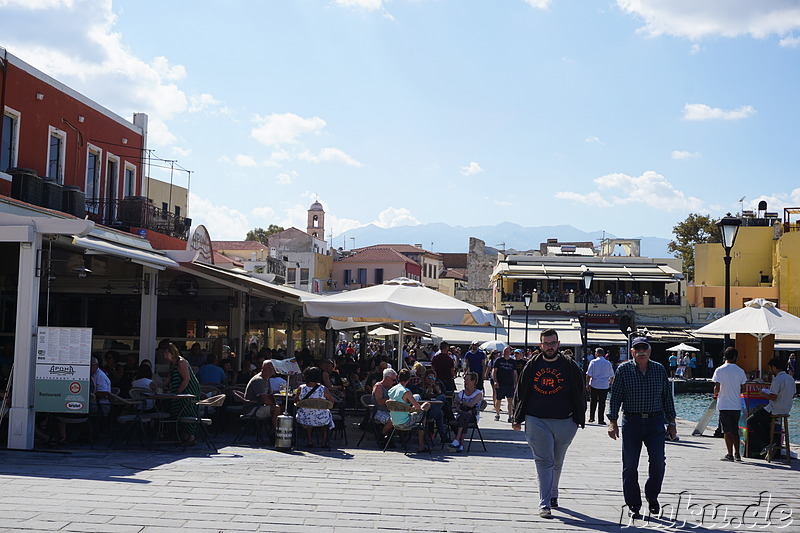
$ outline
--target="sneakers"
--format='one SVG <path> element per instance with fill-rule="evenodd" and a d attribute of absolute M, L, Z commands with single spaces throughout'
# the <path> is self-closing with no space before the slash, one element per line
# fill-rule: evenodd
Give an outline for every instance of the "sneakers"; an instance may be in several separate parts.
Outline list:
<path fill-rule="evenodd" d="M 548 519 L 552 519 L 553 517 L 552 516 L 551 509 L 547 507 L 545 507 L 540 509 L 540 514 L 539 512 L 540 517 Z"/>
<path fill-rule="evenodd" d="M 720 461 L 734 462 L 734 458 L 731 454 L 726 454 L 722 459 L 721 457 Z"/>
<path fill-rule="evenodd" d="M 738 462 L 742 462 L 742 459 L 740 454 L 738 453 L 736 453 L 734 457 L 735 461 Z"/>
<path fill-rule="evenodd" d="M 457 449 L 454 451 L 459 452 L 463 452 L 464 450 L 464 449 L 463 445 L 459 445 Z"/>
<path fill-rule="evenodd" d="M 498 414 L 496 414 L 494 418 L 495 421 L 499 421 L 500 419 L 500 415 Z"/>
<path fill-rule="evenodd" d="M 460 446 L 460 442 L 457 440 L 453 440 L 448 446 L 455 448 L 457 448 Z"/>
<path fill-rule="evenodd" d="M 643 517 L 641 513 L 639 508 L 629 508 L 628 511 L 628 516 L 633 520 L 641 520 Z"/>
<path fill-rule="evenodd" d="M 595 421 L 594 419 L 590 419 L 589 418 L 588 423 L 594 423 Z"/>
<path fill-rule="evenodd" d="M 553 509 L 558 509 L 559 507 L 557 498 L 554 497 L 550 499 L 550 507 Z"/>
<path fill-rule="evenodd" d="M 660 505 L 658 501 L 656 500 L 648 500 L 648 508 L 651 515 L 657 515 L 660 511 Z"/>
<path fill-rule="evenodd" d="M 508 422 L 511 423 L 512 423 L 512 418 L 510 415 L 508 418 Z"/>

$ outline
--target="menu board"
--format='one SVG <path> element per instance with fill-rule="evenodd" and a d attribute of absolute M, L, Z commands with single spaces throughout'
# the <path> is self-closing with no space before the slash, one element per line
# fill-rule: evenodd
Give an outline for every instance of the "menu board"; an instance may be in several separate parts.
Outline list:
<path fill-rule="evenodd" d="M 42 412 L 65 413 L 89 413 L 92 328 L 39 327 L 37 337 L 35 395 L 35 409 Z"/>

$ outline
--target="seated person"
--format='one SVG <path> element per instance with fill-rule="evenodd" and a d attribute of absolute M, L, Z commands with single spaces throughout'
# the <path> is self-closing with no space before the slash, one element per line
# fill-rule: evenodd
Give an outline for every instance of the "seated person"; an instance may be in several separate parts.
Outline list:
<path fill-rule="evenodd" d="M 131 388 L 148 389 L 154 393 L 158 392 L 159 388 L 152 378 L 153 375 L 151 366 L 143 361 L 138 367 L 135 379 L 131 382 Z M 155 407 L 153 399 L 144 401 L 144 411 L 148 412 L 153 411 Z"/>
<path fill-rule="evenodd" d="M 420 362 L 414 362 L 412 369 L 412 375 L 407 388 L 411 389 L 414 394 L 422 394 L 422 388 L 423 380 L 425 373 L 425 368 Z"/>
<path fill-rule="evenodd" d="M 447 405 L 447 400 L 443 383 L 437 379 L 435 370 L 429 368 L 424 370 L 424 377 L 421 386 L 421 398 L 424 400 L 432 400 L 443 403 L 432 404 L 429 413 L 429 419 L 433 419 L 436 425 L 442 444 L 449 441 L 445 440 L 448 433 L 444 421 L 445 406 Z"/>
<path fill-rule="evenodd" d="M 322 448 L 328 447 L 328 430 L 333 429 L 334 425 L 331 411 L 328 409 L 297 408 L 296 419 L 299 425 L 305 426 L 308 447 L 313 447 L 312 430 L 316 427 L 321 427 L 323 431 L 323 437 Z M 297 391 L 295 397 L 295 401 L 298 401 L 310 398 L 318 398 L 327 400 L 334 404 L 334 398 L 321 382 L 323 373 L 319 367 L 307 367 L 303 374 L 305 383 L 300 386 Z"/>
<path fill-rule="evenodd" d="M 198 368 L 202 367 L 207 361 L 207 356 L 203 354 L 202 349 L 199 343 L 195 342 L 192 346 L 189 353 L 186 358 L 192 367 Z"/>
<path fill-rule="evenodd" d="M 339 373 L 336 369 L 336 365 L 334 361 L 330 360 L 322 360 L 319 367 L 322 373 L 322 383 L 335 399 L 335 403 L 341 402 L 344 398 L 344 385 L 341 377 Z"/>
<path fill-rule="evenodd" d="M 768 362 L 769 372 L 774 376 L 769 389 L 762 389 L 759 394 L 770 402 L 761 409 L 757 410 L 747 418 L 747 424 L 753 431 L 753 435 L 748 438 L 756 439 L 765 446 L 761 453 L 767 453 L 770 441 L 769 428 L 772 415 L 788 415 L 791 409 L 796 388 L 794 378 L 788 375 L 786 371 L 788 365 L 786 359 L 775 357 Z"/>
<path fill-rule="evenodd" d="M 476 373 L 472 372 L 468 372 L 464 377 L 464 382 L 465 388 L 454 396 L 454 404 L 458 429 L 455 440 L 449 445 L 459 452 L 463 450 L 463 434 L 465 428 L 479 420 L 480 412 L 480 407 L 483 400 L 483 392 L 477 388 L 478 377 Z"/>
<path fill-rule="evenodd" d="M 252 409 L 248 414 L 255 410 L 255 416 L 260 419 L 265 419 L 270 416 L 273 427 L 276 427 L 277 418 L 280 413 L 280 409 L 276 403 L 273 391 L 270 386 L 270 378 L 275 375 L 275 370 L 271 360 L 265 360 L 262 365 L 262 369 L 260 373 L 253 376 L 246 386 L 244 395 L 246 400 L 252 402 L 259 404 Z"/>
<path fill-rule="evenodd" d="M 226 378 L 225 372 L 221 367 L 217 365 L 217 356 L 214 354 L 209 354 L 206 358 L 206 362 L 198 369 L 197 376 L 200 384 L 205 384 L 220 385 L 224 383 Z M 198 346 L 196 342 L 194 346 Z"/>
<path fill-rule="evenodd" d="M 372 393 L 371 404 L 375 406 L 373 416 L 374 420 L 378 423 L 383 423 L 382 435 L 386 437 L 392 429 L 392 421 L 386 403 L 389 398 L 389 391 L 397 382 L 397 373 L 392 369 L 388 368 L 383 371 L 383 379 L 375 384 L 372 388 Z"/>
<path fill-rule="evenodd" d="M 427 402 L 420 404 L 413 394 L 406 386 L 411 376 L 410 370 L 403 368 L 398 374 L 398 383 L 389 390 L 389 399 L 404 403 L 413 407 L 414 411 L 410 413 L 404 412 L 391 411 L 390 414 L 392 423 L 395 428 L 402 429 L 412 427 L 419 423 L 426 411 L 430 410 L 431 404 Z M 425 445 L 424 428 L 418 429 L 418 452 L 429 451 Z"/>

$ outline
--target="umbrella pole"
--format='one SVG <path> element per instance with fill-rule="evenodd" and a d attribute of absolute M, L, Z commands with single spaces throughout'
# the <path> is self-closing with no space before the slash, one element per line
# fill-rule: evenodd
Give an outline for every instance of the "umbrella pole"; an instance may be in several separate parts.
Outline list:
<path fill-rule="evenodd" d="M 403 368 L 403 353 L 404 331 L 404 321 L 400 321 L 399 328 L 399 335 L 398 358 L 398 362 L 397 371 Z"/>

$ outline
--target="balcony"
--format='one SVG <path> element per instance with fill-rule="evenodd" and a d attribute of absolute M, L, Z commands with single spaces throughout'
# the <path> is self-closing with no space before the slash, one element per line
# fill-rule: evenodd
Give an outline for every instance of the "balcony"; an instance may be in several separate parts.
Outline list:
<path fill-rule="evenodd" d="M 98 224 L 114 228 L 140 228 L 153 231 L 176 238 L 187 240 L 191 229 L 191 219 L 179 216 L 155 206 L 147 198 L 138 196 L 130 196 L 121 200 L 95 199 L 89 199 L 85 201 L 87 218 Z"/>

